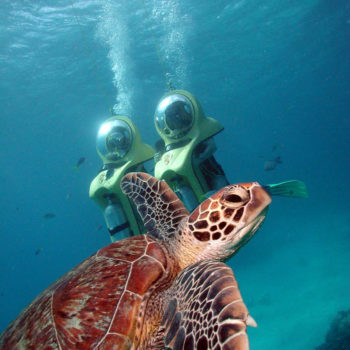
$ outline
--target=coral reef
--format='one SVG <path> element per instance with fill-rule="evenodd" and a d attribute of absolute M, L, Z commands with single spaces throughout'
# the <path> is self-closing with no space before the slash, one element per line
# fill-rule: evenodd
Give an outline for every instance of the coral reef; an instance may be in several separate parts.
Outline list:
<path fill-rule="evenodd" d="M 323 344 L 315 348 L 315 350 L 350 350 L 350 308 L 349 310 L 343 311 L 338 312 L 337 316 L 332 322 L 330 328 L 327 333 L 325 341 Z"/>

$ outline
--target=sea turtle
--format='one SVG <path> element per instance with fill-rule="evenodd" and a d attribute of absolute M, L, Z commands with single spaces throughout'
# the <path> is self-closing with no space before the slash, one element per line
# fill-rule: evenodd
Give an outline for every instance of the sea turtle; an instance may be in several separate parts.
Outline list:
<path fill-rule="evenodd" d="M 130 173 L 123 178 L 121 185 L 123 192 L 133 200 L 144 222 L 147 234 L 128 238 L 103 248 L 62 277 L 35 299 L 4 332 L 0 338 L 0 349 L 46 349 L 180 349 L 245 350 L 249 349 L 246 326 L 255 324 L 242 300 L 236 280 L 231 269 L 221 261 L 231 256 L 252 237 L 262 223 L 271 200 L 266 191 L 257 183 L 246 183 L 227 186 L 203 202 L 190 214 L 179 199 L 164 181 L 160 181 L 145 173 Z"/>

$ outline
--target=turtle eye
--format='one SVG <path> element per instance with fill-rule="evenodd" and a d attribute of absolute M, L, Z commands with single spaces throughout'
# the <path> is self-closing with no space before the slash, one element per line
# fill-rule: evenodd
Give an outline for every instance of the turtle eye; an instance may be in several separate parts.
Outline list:
<path fill-rule="evenodd" d="M 249 201 L 250 195 L 249 196 L 249 191 L 244 188 L 241 186 L 233 186 L 223 193 L 220 202 L 224 205 L 231 208 L 237 208 L 242 206 Z"/>

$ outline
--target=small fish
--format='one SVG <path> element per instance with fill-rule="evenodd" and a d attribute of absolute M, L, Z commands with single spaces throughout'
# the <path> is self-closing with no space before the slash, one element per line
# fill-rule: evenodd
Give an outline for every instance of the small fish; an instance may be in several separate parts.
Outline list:
<path fill-rule="evenodd" d="M 40 254 L 40 252 L 44 249 L 42 248 L 38 248 L 35 252 L 35 254 L 36 256 Z"/>
<path fill-rule="evenodd" d="M 79 158 L 79 159 L 74 167 L 76 169 L 78 169 L 85 161 L 85 157 L 83 157 Z"/>
<path fill-rule="evenodd" d="M 71 194 L 70 193 L 66 194 L 66 198 L 65 196 L 66 200 L 69 200 L 71 198 Z"/>
<path fill-rule="evenodd" d="M 274 143 L 274 144 L 272 148 L 273 153 L 278 147 L 279 149 L 280 144 L 278 142 Z"/>
<path fill-rule="evenodd" d="M 43 218 L 46 219 L 51 219 L 56 217 L 57 216 L 53 213 L 47 213 L 43 215 Z"/>
<path fill-rule="evenodd" d="M 98 225 L 96 229 L 98 231 L 100 231 L 103 227 L 103 225 Z"/>
<path fill-rule="evenodd" d="M 276 159 L 266 161 L 264 165 L 264 170 L 266 171 L 270 171 L 275 169 L 277 165 L 282 163 L 281 157 L 279 156 L 275 158 Z"/>

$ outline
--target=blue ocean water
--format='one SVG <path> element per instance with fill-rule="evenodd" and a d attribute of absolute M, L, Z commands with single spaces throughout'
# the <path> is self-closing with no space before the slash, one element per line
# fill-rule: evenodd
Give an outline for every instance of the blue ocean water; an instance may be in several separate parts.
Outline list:
<path fill-rule="evenodd" d="M 1 165 L 0 178 L 0 332 L 37 295 L 51 283 L 109 241 L 101 211 L 88 197 L 89 185 L 102 164 L 95 151 L 95 139 L 99 125 L 111 115 L 110 109 L 129 115 L 141 130 L 143 141 L 153 145 L 157 138 L 152 117 L 158 101 L 167 90 L 164 70 L 176 88 L 187 89 L 197 96 L 206 114 L 218 120 L 226 129 L 215 138 L 218 148 L 216 156 L 231 182 L 252 181 L 271 183 L 295 178 L 305 181 L 309 191 L 309 199 L 275 198 L 263 227 L 252 241 L 230 261 L 248 309 L 258 324 L 258 329 L 249 329 L 251 349 L 310 350 L 323 343 L 331 322 L 339 311 L 350 309 L 350 218 L 349 214 L 350 136 L 350 5 L 349 1 L 310 0 L 262 1 L 242 0 L 206 2 L 195 0 L 119 0 L 101 1 L 3 0 L 0 4 L 0 150 Z M 280 155 L 283 162 L 272 171 L 264 171 L 264 161 Z M 87 158 L 77 171 L 73 167 L 81 156 Z M 44 219 L 44 213 L 54 213 L 56 218 Z"/>

